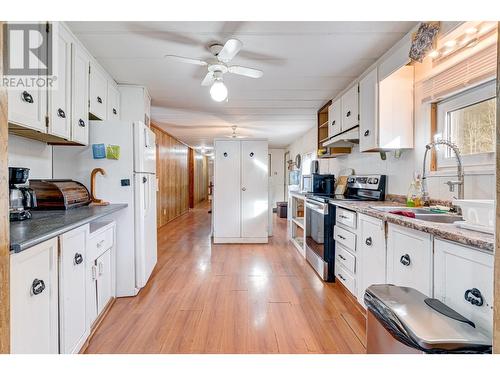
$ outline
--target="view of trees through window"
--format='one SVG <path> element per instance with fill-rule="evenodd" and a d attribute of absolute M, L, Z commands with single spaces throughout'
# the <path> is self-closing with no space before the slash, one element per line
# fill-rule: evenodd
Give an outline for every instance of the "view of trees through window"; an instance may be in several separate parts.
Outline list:
<path fill-rule="evenodd" d="M 449 139 L 459 146 L 462 155 L 468 155 L 495 152 L 495 134 L 496 112 L 496 98 L 491 99 L 481 102 L 456 110 L 448 112 L 448 133 Z"/>

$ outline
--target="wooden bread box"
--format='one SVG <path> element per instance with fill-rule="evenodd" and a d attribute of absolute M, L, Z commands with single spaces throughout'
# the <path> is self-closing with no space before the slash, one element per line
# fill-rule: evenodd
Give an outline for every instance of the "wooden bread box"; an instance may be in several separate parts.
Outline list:
<path fill-rule="evenodd" d="M 51 209 L 58 210 L 64 210 L 88 205 L 91 201 L 89 192 L 84 185 L 76 181 L 68 179 L 30 179 L 29 182 L 30 188 L 33 189 L 37 201 L 37 205 L 36 209 L 43 210 Z"/>

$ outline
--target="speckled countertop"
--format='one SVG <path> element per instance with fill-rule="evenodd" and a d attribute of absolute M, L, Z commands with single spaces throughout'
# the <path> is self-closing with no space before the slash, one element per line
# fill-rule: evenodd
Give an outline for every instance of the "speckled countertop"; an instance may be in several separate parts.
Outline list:
<path fill-rule="evenodd" d="M 342 201 L 334 200 L 331 202 L 338 206 L 353 210 L 367 215 L 381 219 L 387 222 L 392 223 L 413 229 L 429 233 L 440 238 L 460 243 L 469 246 L 492 252 L 494 251 L 494 235 L 460 228 L 453 224 L 438 223 L 409 218 L 399 215 L 392 214 L 374 209 L 375 206 L 400 206 L 404 209 L 404 206 L 391 201 L 378 202 L 370 201 Z"/>
<path fill-rule="evenodd" d="M 24 221 L 10 222 L 10 250 L 17 253 L 42 242 L 83 225 L 123 209 L 127 207 L 127 204 L 111 204 L 106 206 L 89 206 L 65 210 L 32 211 L 32 218 Z"/>

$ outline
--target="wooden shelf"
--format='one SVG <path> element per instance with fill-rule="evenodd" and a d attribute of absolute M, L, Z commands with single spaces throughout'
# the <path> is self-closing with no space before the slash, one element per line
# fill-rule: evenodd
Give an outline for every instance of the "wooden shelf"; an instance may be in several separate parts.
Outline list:
<path fill-rule="evenodd" d="M 303 229 L 304 229 L 304 218 L 302 217 L 296 217 L 291 219 L 294 224 L 295 222 L 295 224 Z"/>
<path fill-rule="evenodd" d="M 318 127 L 320 128 L 327 128 L 328 126 L 328 120 L 326 121 L 322 124 Z"/>

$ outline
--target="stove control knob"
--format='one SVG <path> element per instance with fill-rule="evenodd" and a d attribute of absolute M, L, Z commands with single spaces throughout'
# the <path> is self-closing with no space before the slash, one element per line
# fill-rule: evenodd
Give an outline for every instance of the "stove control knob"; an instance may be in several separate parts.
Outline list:
<path fill-rule="evenodd" d="M 367 182 L 368 184 L 372 184 L 373 180 L 372 182 L 372 178 L 368 178 Z"/>
<path fill-rule="evenodd" d="M 374 183 L 372 184 L 378 184 L 379 180 L 378 178 L 374 178 L 372 182 Z"/>

